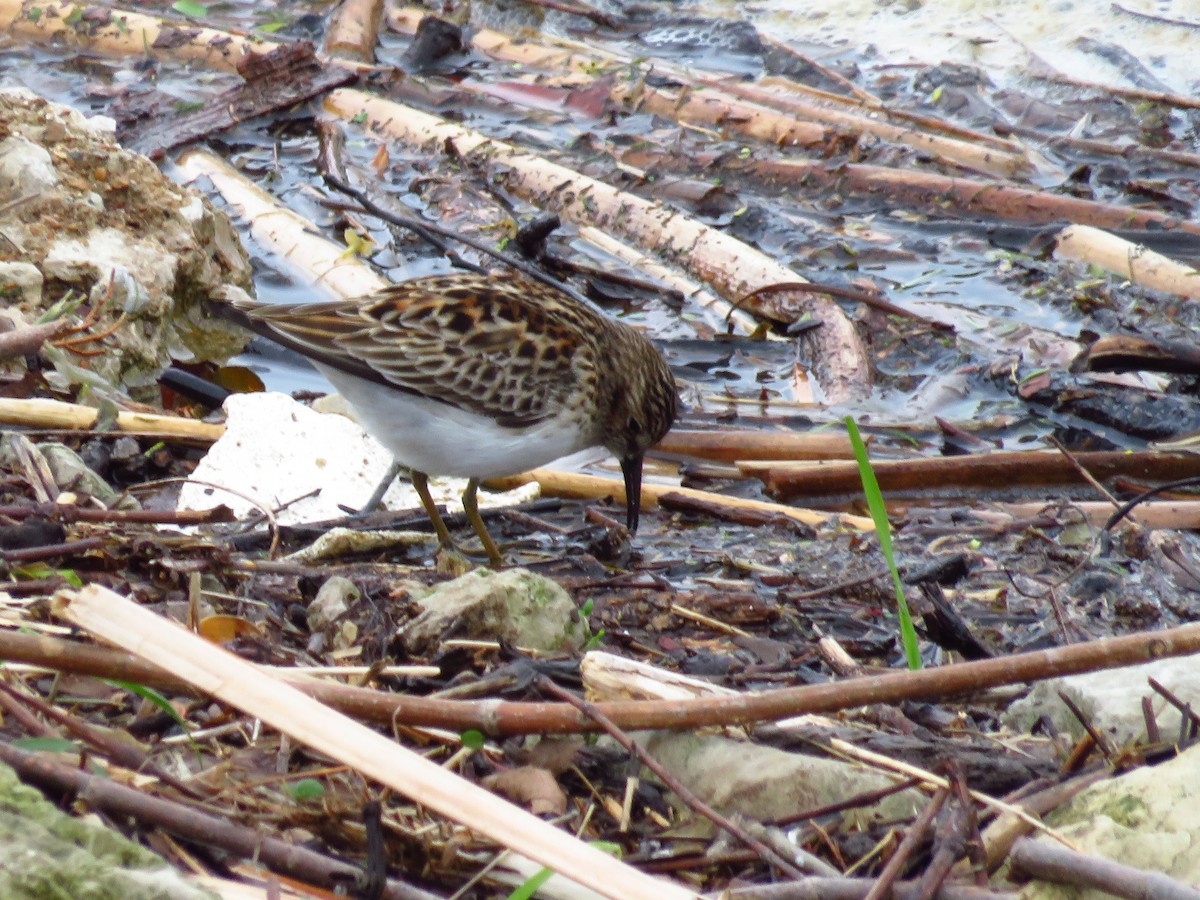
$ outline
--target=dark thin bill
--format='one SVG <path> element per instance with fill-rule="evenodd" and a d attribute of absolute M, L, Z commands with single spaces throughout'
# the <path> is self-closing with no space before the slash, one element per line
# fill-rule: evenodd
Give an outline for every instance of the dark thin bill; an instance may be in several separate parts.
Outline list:
<path fill-rule="evenodd" d="M 627 502 L 627 526 L 630 533 L 635 533 L 638 527 L 641 495 L 641 486 L 643 463 L 643 456 L 639 454 L 621 459 L 621 466 L 624 478 Z"/>

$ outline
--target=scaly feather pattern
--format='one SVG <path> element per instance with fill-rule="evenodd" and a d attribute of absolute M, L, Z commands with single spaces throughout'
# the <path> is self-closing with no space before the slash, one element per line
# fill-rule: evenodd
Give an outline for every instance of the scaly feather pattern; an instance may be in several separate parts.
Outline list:
<path fill-rule="evenodd" d="M 550 286 L 517 275 L 502 277 L 452 272 L 393 285 L 372 296 L 356 300 L 295 304 L 232 303 L 235 319 L 255 331 L 341 372 L 490 418 L 502 426 L 521 429 L 555 416 L 579 421 L 582 445 L 603 444 L 622 456 L 641 451 L 662 437 L 674 419 L 676 406 L 673 380 L 660 355 L 639 333 Z"/>

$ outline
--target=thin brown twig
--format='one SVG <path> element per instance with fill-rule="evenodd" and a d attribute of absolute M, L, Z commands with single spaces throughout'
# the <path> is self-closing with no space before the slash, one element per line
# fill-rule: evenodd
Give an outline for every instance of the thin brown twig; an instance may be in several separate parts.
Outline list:
<path fill-rule="evenodd" d="M 0 334 L 0 360 L 29 355 L 37 352 L 45 342 L 69 327 L 71 323 L 66 319 L 57 319 L 52 321 L 14 329 Z"/>
<path fill-rule="evenodd" d="M 1061 636 L 1064 644 L 1070 644 L 1072 641 L 1068 629 L 1069 623 L 1067 619 L 1065 610 L 1058 596 L 1055 586 L 1050 586 L 1047 591 L 1047 596 L 1050 602 L 1053 613 L 1060 630 Z"/>
<path fill-rule="evenodd" d="M 1114 2 L 1109 5 L 1114 10 L 1135 18 L 1193 29 L 1200 29 L 1200 22 L 1193 20 L 1187 20 L 1164 16 L 1138 10 L 1130 9 Z"/>
<path fill-rule="evenodd" d="M 1190 703 L 1183 701 L 1172 691 L 1152 677 L 1148 677 L 1148 683 L 1150 687 L 1170 704 L 1176 708 L 1193 729 L 1200 728 L 1200 716 L 1193 709 Z"/>
<path fill-rule="evenodd" d="M 536 5 L 549 9 L 585 18 L 594 23 L 613 30 L 619 30 L 622 25 L 619 21 L 605 12 L 581 3 L 571 2 L 563 2 L 563 0 L 530 0 Z"/>
<path fill-rule="evenodd" d="M 188 478 L 176 477 L 163 478 L 141 484 L 137 486 L 139 490 L 151 489 L 178 483 L 190 483 L 223 491 L 240 498 L 251 504 L 259 510 L 267 521 L 271 537 L 268 553 L 268 557 L 273 560 L 277 554 L 280 542 L 280 527 L 276 516 L 273 510 L 252 496 L 225 485 L 194 478 L 189 476 Z"/>
<path fill-rule="evenodd" d="M 217 507 L 205 510 L 167 510 L 145 509 L 126 510 L 79 507 L 75 505 L 50 502 L 22 505 L 0 505 L 0 515 L 17 520 L 38 516 L 64 522 L 92 522 L 190 525 L 227 523 L 235 520 L 227 507 Z"/>
<path fill-rule="evenodd" d="M 80 334 L 74 337 L 63 338 L 52 342 L 57 347 L 69 350 L 78 355 L 98 355 L 108 352 L 102 349 L 88 350 L 81 350 L 79 345 L 98 342 L 114 333 L 127 321 L 128 315 L 127 311 L 122 311 L 118 317 L 103 331 L 92 334 Z"/>
<path fill-rule="evenodd" d="M 848 809 L 871 806 L 888 797 L 914 787 L 918 787 L 923 783 L 920 778 L 912 777 L 883 788 L 868 792 L 858 794 L 839 802 L 807 810 L 775 820 L 772 824 L 781 827 L 791 826 L 801 821 L 822 818 Z"/>
<path fill-rule="evenodd" d="M 864 900 L 883 900 L 891 895 L 892 889 L 908 862 L 927 838 L 932 828 L 936 817 L 950 794 L 949 786 L 943 786 L 937 790 L 929 802 L 907 830 L 904 837 L 879 874 Z"/>
<path fill-rule="evenodd" d="M 860 577 L 827 585 L 814 589 L 794 594 L 790 593 L 783 597 L 788 603 L 816 599 L 856 588 L 886 577 L 890 574 L 890 570 L 885 567 L 881 567 L 876 570 Z"/>
<path fill-rule="evenodd" d="M 200 799 L 202 794 L 193 787 L 181 781 L 159 767 L 136 742 L 121 740 L 114 735 L 80 720 L 38 696 L 19 692 L 12 686 L 0 683 L 0 691 L 14 701 L 34 708 L 44 716 L 60 725 L 70 734 L 89 745 L 94 752 L 104 755 L 117 764 L 132 771 L 151 774 L 189 798 Z M 42 734 L 41 730 L 32 733 Z"/>
<path fill-rule="evenodd" d="M 1143 696 L 1141 702 L 1142 711 L 1146 730 L 1147 742 L 1152 745 L 1157 744 L 1161 742 L 1161 736 L 1156 717 L 1154 712 L 1152 699 L 1148 696 Z"/>
<path fill-rule="evenodd" d="M 856 98 L 873 107 L 884 109 L 885 105 L 881 99 L 829 67 L 819 62 L 812 57 L 802 53 L 782 40 L 763 35 L 762 39 L 769 45 L 811 67 L 829 80 L 846 89 Z"/>
<path fill-rule="evenodd" d="M 18 723 L 30 736 L 41 738 L 46 736 L 57 737 L 61 736 L 59 732 L 42 721 L 30 711 L 27 704 L 23 702 L 25 698 L 8 685 L 0 682 L 0 706 L 14 722 Z"/>
<path fill-rule="evenodd" d="M 1112 748 L 1106 739 L 1094 726 L 1078 705 L 1064 691 L 1058 690 L 1057 695 L 1080 723 L 1107 761 L 1112 762 L 1114 753 Z"/>
<path fill-rule="evenodd" d="M 602 706 L 604 713 L 625 729 L 664 728 L 684 729 L 715 725 L 742 725 L 879 703 L 888 704 L 917 699 L 928 701 L 1010 684 L 1128 665 L 1200 651 L 1200 623 L 1170 629 L 1095 640 L 1086 643 L 913 671 L 896 671 L 830 683 L 778 689 L 772 691 L 689 700 L 605 702 Z M 459 731 L 476 728 L 492 735 L 540 733 L 580 733 L 598 730 L 595 722 L 568 704 L 499 701 L 467 702 L 438 700 L 301 679 L 296 683 L 304 692 L 349 715 L 369 721 L 444 728 Z M 117 678 L 185 690 L 189 687 L 169 672 L 119 652 L 74 641 L 32 636 L 0 630 L 0 657 L 75 673 Z M 288 572 L 305 573 L 307 569 L 289 564 Z"/>
<path fill-rule="evenodd" d="M 979 827 L 978 811 L 961 766 L 952 759 L 948 764 L 948 768 L 955 795 L 963 811 L 965 832 L 964 838 L 966 855 L 973 867 L 977 887 L 986 887 L 988 883 L 985 849 Z"/>
<path fill-rule="evenodd" d="M 1085 734 L 1071 746 L 1060 766 L 1059 770 L 1061 774 L 1066 774 L 1080 771 L 1088 760 L 1097 746 L 1095 741 L 1090 734 Z"/>
<path fill-rule="evenodd" d="M 885 313 L 921 322 L 933 329 L 955 331 L 954 326 L 904 308 L 890 302 L 878 294 L 856 288 L 812 282 L 778 282 L 757 288 L 742 296 L 733 303 L 731 309 L 740 309 L 751 300 L 762 295 L 784 292 L 798 292 L 814 294 L 823 294 L 833 298 L 862 303 Z"/>
<path fill-rule="evenodd" d="M 23 549 L 0 550 L 0 561 L 11 563 L 26 563 L 38 561 L 57 556 L 72 555 L 107 548 L 112 542 L 114 538 L 110 535 L 106 537 L 93 537 Z"/>
<path fill-rule="evenodd" d="M 940 821 L 935 838 L 934 849 L 928 864 L 918 883 L 918 897 L 933 897 L 938 896 L 955 863 L 962 855 L 966 840 L 967 823 L 969 818 L 968 809 L 971 803 L 969 795 L 966 806 L 954 794 L 945 814 Z"/>
<path fill-rule="evenodd" d="M 115 290 L 115 269 L 110 275 L 106 289 L 102 296 L 94 303 L 81 321 L 68 329 L 77 336 L 50 342 L 55 346 L 69 349 L 72 342 L 78 340 L 80 336 L 99 321 L 100 314 L 108 305 Z M 80 355 L 97 355 L 102 352 L 76 351 Z M 121 315 L 122 320 L 125 315 L 124 310 Z"/>
<path fill-rule="evenodd" d="M 1120 508 L 1121 504 L 1108 489 L 1103 486 L 1078 460 L 1072 452 L 1054 435 L 1049 435 L 1047 439 L 1064 457 L 1071 466 L 1075 469 L 1082 479 L 1095 489 L 1101 496 L 1116 508 Z"/>

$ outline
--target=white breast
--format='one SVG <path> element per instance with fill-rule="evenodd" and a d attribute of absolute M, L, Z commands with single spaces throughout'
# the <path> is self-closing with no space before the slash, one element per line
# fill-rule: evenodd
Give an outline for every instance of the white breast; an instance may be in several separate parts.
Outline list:
<path fill-rule="evenodd" d="M 491 419 L 459 408 L 394 389 L 318 364 L 318 368 L 353 407 L 363 426 L 393 454 L 399 463 L 427 474 L 483 478 L 514 474 L 545 464 L 593 445 L 585 439 L 573 418 L 553 417 L 529 428 L 517 429 L 503 427 Z"/>

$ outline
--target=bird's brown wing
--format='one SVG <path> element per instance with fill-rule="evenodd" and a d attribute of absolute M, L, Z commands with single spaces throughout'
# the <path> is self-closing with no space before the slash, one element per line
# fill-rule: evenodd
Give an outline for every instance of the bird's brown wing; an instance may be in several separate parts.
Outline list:
<path fill-rule="evenodd" d="M 591 370 L 590 336 L 603 326 L 602 317 L 555 290 L 523 278 L 456 274 L 407 281 L 360 300 L 292 304 L 224 303 L 224 308 L 243 325 L 322 364 L 359 377 L 496 418 L 500 423 L 516 427 L 534 424 L 561 408 Z"/>

